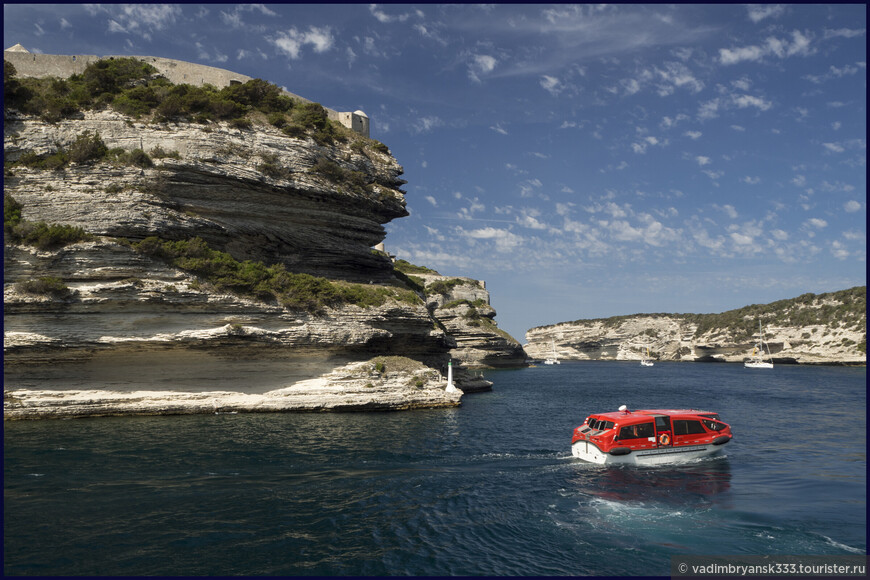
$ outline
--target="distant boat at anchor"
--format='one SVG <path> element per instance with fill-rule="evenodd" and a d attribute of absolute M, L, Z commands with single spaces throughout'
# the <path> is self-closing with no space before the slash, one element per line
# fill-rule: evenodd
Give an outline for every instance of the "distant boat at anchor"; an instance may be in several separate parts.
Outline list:
<path fill-rule="evenodd" d="M 650 354 L 649 347 L 647 347 L 645 356 L 643 356 L 640 362 L 641 366 L 645 366 L 650 367 L 655 365 L 651 359 Z"/>
<path fill-rule="evenodd" d="M 764 340 L 761 323 L 759 320 L 759 340 L 754 347 L 752 354 L 749 359 L 744 364 L 745 368 L 773 368 L 772 357 L 770 353 L 769 346 Z M 764 349 L 767 345 L 767 353 L 768 361 L 764 361 Z"/>
<path fill-rule="evenodd" d="M 560 362 L 557 357 L 556 353 L 555 344 L 553 340 L 552 342 L 551 340 L 553 353 L 551 358 L 547 358 L 544 362 L 545 365 L 549 365 L 560 364 Z"/>

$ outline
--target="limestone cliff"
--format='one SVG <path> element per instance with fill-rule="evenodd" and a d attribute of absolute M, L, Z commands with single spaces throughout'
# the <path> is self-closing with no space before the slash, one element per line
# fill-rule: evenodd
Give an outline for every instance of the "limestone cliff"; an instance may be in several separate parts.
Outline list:
<path fill-rule="evenodd" d="M 495 319 L 496 312 L 490 304 L 490 296 L 481 281 L 468 278 L 443 276 L 436 274 L 419 274 L 425 284 L 427 299 L 427 308 L 444 327 L 446 332 L 455 339 L 456 345 L 451 351 L 451 357 L 461 361 L 468 368 L 492 368 L 525 366 L 527 356 L 519 342 L 497 326 Z"/>
<path fill-rule="evenodd" d="M 139 120 L 109 110 L 89 111 L 51 123 L 7 109 L 4 131 L 6 170 L 4 193 L 20 205 L 20 220 L 79 227 L 89 235 L 81 241 L 53 248 L 6 240 L 4 262 L 4 417 L 294 410 L 397 409 L 459 405 L 461 393 L 445 391 L 444 371 L 451 355 L 457 360 L 457 385 L 480 386 L 463 368 L 501 360 L 488 346 L 479 354 L 449 309 L 444 319 L 397 278 L 390 257 L 371 248 L 385 238 L 384 224 L 406 215 L 401 165 L 376 141 L 347 139 L 324 145 L 305 135 L 292 137 L 263 121 L 246 127 L 224 122 L 176 123 Z M 295 274 L 310 274 L 381 297 L 372 304 L 337 303 L 311 310 L 221 289 L 187 270 L 136 249 L 136 243 L 153 236 L 166 240 L 203 239 L 208 247 L 244 263 L 278 264 Z M 151 163 L 141 167 L 104 161 L 71 164 L 52 170 L 14 163 L 24 156 L 42 156 L 70 146 L 82 135 L 98 135 L 109 149 L 152 151 Z M 34 282 L 49 280 L 60 285 L 61 291 L 34 291 Z M 367 187 L 354 187 L 334 175 L 360 175 Z M 476 344 L 487 345 L 487 332 L 478 330 Z M 477 298 L 490 300 L 483 289 Z"/>
<path fill-rule="evenodd" d="M 558 358 L 564 360 L 640 360 L 648 348 L 653 360 L 713 362 L 742 362 L 751 356 L 758 339 L 758 320 L 762 321 L 764 337 L 775 363 L 866 365 L 866 286 L 822 295 L 807 294 L 795 299 L 746 308 L 717 315 L 643 314 L 592 320 L 581 320 L 533 328 L 527 332 L 525 350 L 533 359 L 550 357 L 554 343 Z"/>

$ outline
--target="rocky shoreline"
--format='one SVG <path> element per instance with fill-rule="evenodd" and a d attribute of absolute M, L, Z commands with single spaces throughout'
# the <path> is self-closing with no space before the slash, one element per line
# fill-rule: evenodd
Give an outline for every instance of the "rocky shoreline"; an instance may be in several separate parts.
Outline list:
<path fill-rule="evenodd" d="M 399 357 L 378 357 L 369 361 L 349 363 L 316 378 L 299 381 L 276 389 L 268 387 L 228 390 L 218 387 L 149 389 L 131 382 L 96 389 L 78 388 L 72 385 L 57 385 L 53 389 L 25 388 L 4 391 L 4 420 L 11 420 L 119 416 L 283 412 L 399 411 L 412 409 L 454 407 L 460 405 L 462 390 L 448 391 L 445 377 L 420 363 Z M 480 382 L 471 379 L 468 386 L 475 387 Z M 456 385 L 463 385 L 461 376 Z"/>

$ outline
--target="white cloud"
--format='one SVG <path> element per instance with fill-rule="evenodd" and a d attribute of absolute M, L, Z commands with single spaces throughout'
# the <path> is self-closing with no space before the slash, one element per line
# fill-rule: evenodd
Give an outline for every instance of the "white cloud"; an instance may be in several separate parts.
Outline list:
<path fill-rule="evenodd" d="M 843 260 L 847 258 L 850 254 L 846 249 L 843 244 L 838 241 L 833 241 L 831 244 L 831 252 L 834 257 L 838 259 Z"/>
<path fill-rule="evenodd" d="M 843 28 L 834 30 L 829 29 L 825 29 L 824 38 L 827 39 L 835 37 L 850 38 L 861 36 L 866 34 L 866 29 L 850 29 Z"/>
<path fill-rule="evenodd" d="M 116 33 L 134 34 L 150 40 L 152 32 L 163 30 L 176 22 L 176 18 L 181 16 L 182 12 L 180 5 L 160 4 L 92 4 L 87 9 L 93 15 L 103 12 L 109 14 L 108 28 L 109 32 Z"/>
<path fill-rule="evenodd" d="M 772 103 L 763 99 L 762 98 L 743 94 L 745 95 L 732 95 L 732 102 L 739 108 L 755 107 L 763 111 L 768 110 L 772 105 Z"/>
<path fill-rule="evenodd" d="M 299 58 L 302 50 L 305 46 L 310 45 L 316 53 L 322 53 L 328 51 L 333 45 L 334 40 L 329 27 L 324 27 L 320 28 L 312 26 L 305 32 L 300 32 L 295 27 L 285 32 L 279 33 L 278 37 L 270 40 L 273 45 L 292 59 L 295 60 Z"/>
<path fill-rule="evenodd" d="M 659 126 L 665 129 L 669 129 L 676 126 L 678 123 L 689 120 L 690 118 L 688 115 L 681 113 L 674 117 L 664 116 Z"/>
<path fill-rule="evenodd" d="M 710 158 L 705 156 L 696 156 L 695 159 L 699 166 L 704 166 L 710 164 L 711 162 Z"/>
<path fill-rule="evenodd" d="M 685 131 L 684 135 L 694 140 L 698 139 L 702 136 L 702 132 L 698 131 Z"/>
<path fill-rule="evenodd" d="M 468 75 L 470 79 L 476 82 L 480 82 L 480 76 L 491 72 L 495 69 L 498 62 L 493 56 L 475 54 L 470 57 L 468 64 Z"/>
<path fill-rule="evenodd" d="M 841 153 L 845 151 L 844 147 L 838 144 L 834 143 L 823 143 L 824 148 L 829 152 L 834 153 Z"/>
<path fill-rule="evenodd" d="M 502 127 L 500 123 L 498 123 L 495 125 L 490 127 L 490 129 L 500 134 L 504 135 L 508 135 L 508 131 Z"/>
<path fill-rule="evenodd" d="M 519 225 L 527 228 L 541 230 L 548 229 L 547 225 L 541 222 L 535 217 L 531 215 L 526 214 L 521 217 L 518 216 L 516 219 Z"/>
<path fill-rule="evenodd" d="M 705 102 L 700 105 L 698 116 L 702 120 L 706 119 L 710 119 L 714 118 L 718 116 L 718 111 L 720 104 L 719 98 L 715 98 L 711 100 L 706 102 Z"/>
<path fill-rule="evenodd" d="M 490 227 L 472 230 L 466 230 L 460 227 L 456 230 L 460 236 L 474 240 L 489 240 L 494 242 L 496 250 L 502 252 L 508 252 L 523 244 L 524 239 L 506 229 Z"/>
<path fill-rule="evenodd" d="M 732 205 L 728 204 L 721 206 L 714 204 L 713 206 L 715 209 L 723 211 L 729 218 L 734 219 L 738 218 L 738 213 Z"/>
<path fill-rule="evenodd" d="M 749 245 L 753 244 L 754 240 L 752 237 L 736 232 L 730 234 L 731 239 L 738 245 Z"/>
<path fill-rule="evenodd" d="M 382 23 L 386 24 L 396 22 L 405 22 L 410 18 L 415 16 L 419 17 L 423 17 L 424 15 L 419 9 L 412 12 L 407 12 L 400 14 L 392 15 L 385 12 L 376 4 L 370 4 L 369 7 L 370 12 L 375 19 Z"/>
<path fill-rule="evenodd" d="M 428 194 L 425 198 L 433 207 L 437 207 L 437 201 L 433 196 L 429 195 Z"/>
<path fill-rule="evenodd" d="M 725 49 L 719 49 L 719 62 L 724 65 L 733 65 L 744 61 L 757 62 L 769 56 L 775 56 L 781 59 L 797 55 L 806 56 L 813 53 L 810 47 L 811 39 L 795 29 L 792 33 L 792 40 L 782 40 L 772 36 L 767 38 L 765 44 Z"/>
<path fill-rule="evenodd" d="M 748 5 L 747 8 L 749 13 L 748 16 L 753 23 L 757 23 L 764 19 L 772 17 L 776 18 L 785 13 L 785 6 L 781 4 L 774 4 L 772 5 Z"/>
<path fill-rule="evenodd" d="M 851 200 L 844 204 L 844 210 L 849 213 L 854 213 L 860 211 L 862 208 L 862 204 L 855 200 Z"/>
<path fill-rule="evenodd" d="M 746 176 L 741 179 L 742 182 L 747 184 L 750 185 L 756 185 L 760 183 L 761 182 L 761 178 L 756 176 Z"/>
<path fill-rule="evenodd" d="M 562 88 L 560 81 L 558 78 L 547 75 L 542 75 L 540 82 L 541 87 L 548 91 L 551 95 L 557 96 Z"/>
<path fill-rule="evenodd" d="M 828 223 L 824 220 L 819 218 L 812 218 L 807 220 L 804 225 L 815 228 L 820 229 L 827 227 Z"/>
<path fill-rule="evenodd" d="M 418 119 L 411 125 L 415 132 L 420 133 L 425 133 L 430 131 L 435 128 L 442 126 L 444 123 L 438 116 L 426 116 Z"/>
<path fill-rule="evenodd" d="M 527 197 L 531 197 L 543 187 L 543 183 L 537 178 L 533 178 L 525 181 L 519 184 L 520 190 L 520 196 L 525 198 Z"/>

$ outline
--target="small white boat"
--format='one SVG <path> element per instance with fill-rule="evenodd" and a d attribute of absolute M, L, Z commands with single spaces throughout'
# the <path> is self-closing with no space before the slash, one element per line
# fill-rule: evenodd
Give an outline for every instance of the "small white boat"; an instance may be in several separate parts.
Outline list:
<path fill-rule="evenodd" d="M 753 351 L 749 359 L 744 364 L 745 368 L 773 368 L 772 358 L 770 353 L 769 346 L 764 340 L 761 323 L 759 320 L 759 342 L 754 346 Z M 767 346 L 767 353 L 768 361 L 764 361 L 764 347 Z"/>
<path fill-rule="evenodd" d="M 554 341 L 550 341 L 552 342 L 552 348 L 553 352 L 552 357 L 545 360 L 543 364 L 548 365 L 560 364 L 560 362 L 557 357 L 556 352 L 555 345 Z"/>
<path fill-rule="evenodd" d="M 642 358 L 640 362 L 641 366 L 651 367 L 655 365 L 654 364 L 650 357 L 650 353 L 649 348 L 648 346 L 646 349 L 646 355 Z"/>

